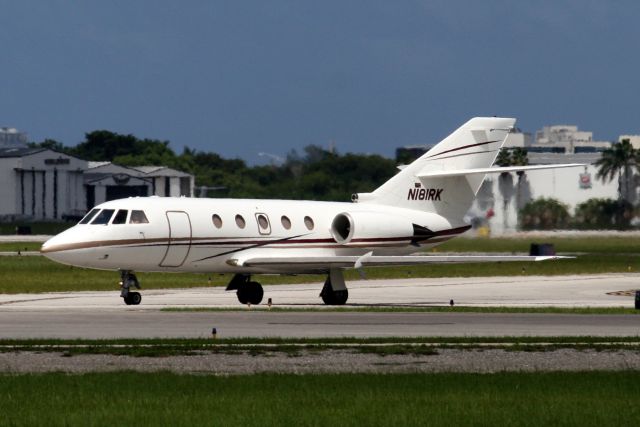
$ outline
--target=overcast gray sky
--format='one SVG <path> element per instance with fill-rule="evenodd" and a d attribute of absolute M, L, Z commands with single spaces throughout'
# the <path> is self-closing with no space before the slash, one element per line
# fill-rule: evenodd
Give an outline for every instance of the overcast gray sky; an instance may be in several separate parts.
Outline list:
<path fill-rule="evenodd" d="M 340 152 L 368 152 L 392 156 L 396 146 L 436 142 L 473 115 L 499 115 L 517 117 L 521 128 L 532 132 L 546 124 L 576 124 L 595 133 L 595 139 L 612 140 L 622 133 L 640 133 L 640 37 L 636 26 L 640 18 L 640 2 L 634 1 L 278 1 L 48 1 L 2 2 L 0 18 L 2 94 L 0 125 L 25 129 L 33 141 L 51 137 L 72 146 L 83 139 L 84 132 L 99 129 L 169 140 L 178 153 L 185 146 L 257 162 L 260 151 L 281 155 L 312 143 L 327 146 L 332 139 Z"/>

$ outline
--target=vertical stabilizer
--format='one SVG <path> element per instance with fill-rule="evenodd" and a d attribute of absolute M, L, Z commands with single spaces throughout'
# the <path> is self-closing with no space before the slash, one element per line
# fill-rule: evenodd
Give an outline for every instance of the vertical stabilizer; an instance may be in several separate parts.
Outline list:
<path fill-rule="evenodd" d="M 478 117 L 470 120 L 422 156 L 404 168 L 396 175 L 376 190 L 362 198 L 362 202 L 390 205 L 412 209 L 437 213 L 455 222 L 460 222 L 470 207 L 484 179 L 484 174 L 475 174 L 458 176 L 418 178 L 417 174 L 427 172 L 448 171 L 490 167 L 494 162 L 510 131 L 515 126 L 515 118 L 488 118 Z"/>

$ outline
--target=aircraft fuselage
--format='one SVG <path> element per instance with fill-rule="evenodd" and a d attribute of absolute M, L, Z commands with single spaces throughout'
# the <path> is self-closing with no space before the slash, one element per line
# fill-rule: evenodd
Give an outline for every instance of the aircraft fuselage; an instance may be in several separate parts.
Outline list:
<path fill-rule="evenodd" d="M 461 224 L 451 224 L 444 218 L 434 213 L 374 204 L 308 201 L 276 200 L 168 198 L 158 197 L 137 197 L 107 202 L 95 207 L 99 210 L 89 223 L 77 225 L 49 240 L 42 248 L 43 254 L 58 262 L 84 267 L 109 270 L 242 273 L 296 273 L 296 266 L 284 268 L 278 266 L 258 267 L 236 266 L 228 261 L 249 253 L 261 256 L 294 256 L 302 252 L 318 256 L 362 255 L 371 252 L 375 255 L 402 255 L 418 251 L 419 246 L 432 247 L 468 229 Z M 331 224 L 340 213 L 355 218 L 358 230 L 348 242 L 336 235 Z M 414 223 L 435 232 L 429 239 L 416 240 L 411 228 Z M 134 211 L 143 212 L 147 222 L 134 221 Z M 110 216 L 105 224 L 91 224 L 100 216 Z M 301 272 L 317 270 L 300 266 Z"/>

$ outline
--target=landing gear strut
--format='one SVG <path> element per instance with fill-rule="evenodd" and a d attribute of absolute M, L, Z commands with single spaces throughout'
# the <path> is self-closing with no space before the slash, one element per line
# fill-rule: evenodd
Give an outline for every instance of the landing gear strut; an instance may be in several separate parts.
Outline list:
<path fill-rule="evenodd" d="M 344 305 L 348 298 L 348 290 L 345 284 L 342 270 L 336 269 L 331 269 L 320 295 L 325 305 Z"/>
<path fill-rule="evenodd" d="M 249 304 L 256 305 L 260 304 L 264 296 L 264 292 L 261 284 L 250 280 L 250 275 L 244 274 L 235 274 L 226 289 L 227 291 L 232 290 L 236 290 L 238 301 L 242 304 Z"/>
<path fill-rule="evenodd" d="M 120 283 L 121 291 L 121 295 L 126 305 L 139 305 L 142 298 L 140 292 L 133 292 L 129 290 L 132 286 L 137 289 L 141 289 L 137 278 L 133 272 L 124 269 L 121 273 L 121 279 Z"/>

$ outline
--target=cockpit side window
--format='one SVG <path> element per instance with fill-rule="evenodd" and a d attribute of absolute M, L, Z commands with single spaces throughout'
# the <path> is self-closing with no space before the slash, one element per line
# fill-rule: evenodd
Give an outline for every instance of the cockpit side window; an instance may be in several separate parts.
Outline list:
<path fill-rule="evenodd" d="M 100 212 L 91 222 L 92 225 L 107 225 L 109 222 L 115 211 L 114 209 L 105 209 L 101 211 Z"/>
<path fill-rule="evenodd" d="M 131 215 L 129 222 L 131 224 L 144 224 L 149 223 L 149 222 L 143 210 L 132 210 Z"/>
<path fill-rule="evenodd" d="M 128 212 L 129 211 L 125 210 L 120 209 L 122 210 L 118 210 L 113 220 L 112 224 L 126 224 L 127 216 Z"/>
<path fill-rule="evenodd" d="M 101 209 L 93 209 L 85 215 L 81 220 L 79 223 L 80 224 L 86 224 L 90 222 L 99 211 Z"/>

